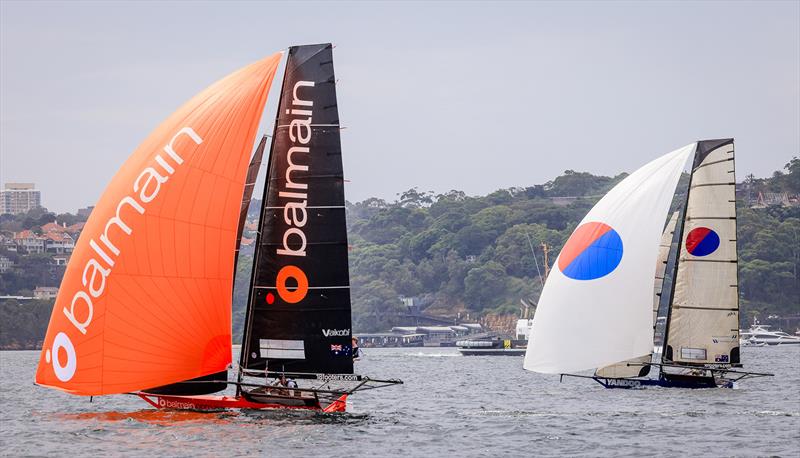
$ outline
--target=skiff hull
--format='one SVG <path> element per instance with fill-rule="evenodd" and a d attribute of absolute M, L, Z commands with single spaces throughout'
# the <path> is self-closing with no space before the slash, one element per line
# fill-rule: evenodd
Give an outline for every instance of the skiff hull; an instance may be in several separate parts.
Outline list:
<path fill-rule="evenodd" d="M 161 395 L 139 392 L 135 394 L 155 408 L 169 410 L 214 411 L 233 409 L 265 410 L 274 409 L 284 409 L 318 411 L 326 413 L 345 412 L 347 395 L 343 395 L 325 407 L 318 402 L 312 405 L 288 405 L 279 401 L 271 402 L 258 402 L 241 397 L 218 395 L 177 396 L 167 395 Z"/>
<path fill-rule="evenodd" d="M 706 388 L 714 388 L 718 387 L 725 388 L 732 388 L 732 381 L 724 380 L 717 380 L 712 377 L 676 377 L 652 379 L 620 379 L 597 377 L 592 378 L 606 388 L 613 389 L 624 389 L 641 388 L 649 386 L 656 386 L 670 388 L 689 388 L 693 389 Z"/>

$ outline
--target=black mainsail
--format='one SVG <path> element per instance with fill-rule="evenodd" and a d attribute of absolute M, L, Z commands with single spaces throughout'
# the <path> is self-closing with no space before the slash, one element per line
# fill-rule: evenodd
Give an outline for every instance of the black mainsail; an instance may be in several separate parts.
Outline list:
<path fill-rule="evenodd" d="M 289 48 L 269 163 L 254 258 L 254 264 L 239 366 L 251 376 L 264 371 L 315 374 L 352 374 L 351 319 L 347 239 L 339 122 L 331 44 L 319 44 Z"/>

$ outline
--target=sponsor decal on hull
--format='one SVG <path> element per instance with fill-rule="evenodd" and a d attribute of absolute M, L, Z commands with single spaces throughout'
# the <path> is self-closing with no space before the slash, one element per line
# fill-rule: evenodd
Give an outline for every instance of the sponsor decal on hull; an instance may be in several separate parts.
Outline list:
<path fill-rule="evenodd" d="M 641 382 L 637 380 L 625 379 L 606 379 L 606 386 L 611 387 L 630 388 L 641 387 Z"/>
<path fill-rule="evenodd" d="M 326 381 L 358 381 L 359 377 L 358 375 L 350 374 L 316 374 L 317 380 Z"/>

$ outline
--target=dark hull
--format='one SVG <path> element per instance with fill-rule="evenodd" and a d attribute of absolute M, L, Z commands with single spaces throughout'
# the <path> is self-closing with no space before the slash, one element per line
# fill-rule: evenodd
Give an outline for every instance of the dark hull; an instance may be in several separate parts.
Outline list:
<path fill-rule="evenodd" d="M 524 356 L 526 351 L 524 348 L 511 348 L 507 349 L 501 348 L 488 348 L 484 349 L 478 348 L 459 348 L 460 353 L 465 356 Z"/>
<path fill-rule="evenodd" d="M 722 379 L 718 380 L 713 377 L 704 377 L 669 374 L 655 379 L 620 379 L 597 377 L 591 377 L 596 381 L 606 388 L 612 389 L 617 388 L 626 389 L 637 388 L 641 388 L 649 386 L 656 386 L 670 388 L 686 388 L 693 389 L 722 387 L 723 388 L 732 388 L 732 382 Z"/>

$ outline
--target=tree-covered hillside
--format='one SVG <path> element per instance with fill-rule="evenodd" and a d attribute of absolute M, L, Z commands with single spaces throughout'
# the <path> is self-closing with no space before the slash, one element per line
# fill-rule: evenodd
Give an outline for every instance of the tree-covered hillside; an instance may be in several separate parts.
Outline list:
<path fill-rule="evenodd" d="M 521 298 L 539 299 L 544 262 L 540 246 L 543 242 L 551 247 L 551 265 L 571 232 L 595 202 L 625 175 L 605 177 L 570 170 L 551 182 L 526 188 L 500 190 L 486 196 L 471 197 L 457 190 L 437 195 L 412 189 L 401 194 L 395 203 L 374 198 L 348 205 L 348 215 L 354 328 L 361 332 L 383 330 L 400 323 L 406 309 L 399 297 L 412 297 L 429 314 L 453 317 L 467 313 L 473 318 L 489 313 L 517 313 Z M 770 314 L 787 315 L 800 313 L 800 207 L 749 208 L 748 203 L 741 200 L 737 204 L 739 209 L 740 277 L 744 321 L 752 311 L 762 311 L 762 318 Z M 785 192 L 795 195 L 800 194 L 800 160 L 795 158 L 771 178 L 750 181 L 748 191 L 755 196 L 760 192 Z M 235 307 L 244 307 L 246 283 L 249 279 L 249 266 L 240 265 L 239 290 Z M 673 205 L 683 202 L 683 196 L 677 195 Z M 687 175 L 678 188 L 685 190 Z M 236 319 L 235 333 L 242 328 Z M 531 245 L 537 254 L 534 261 Z"/>
<path fill-rule="evenodd" d="M 567 170 L 563 175 L 543 185 L 500 190 L 485 196 L 468 196 L 458 190 L 438 195 L 411 189 L 392 202 L 374 198 L 347 205 L 354 328 L 357 332 L 385 330 L 401 322 L 407 310 L 400 297 L 411 297 L 428 314 L 447 317 L 470 315 L 471 320 L 489 314 L 517 314 L 521 298 L 538 299 L 544 267 L 541 244 L 549 245 L 551 266 L 572 230 L 601 195 L 626 176 L 606 177 Z M 743 319 L 749 321 L 752 311 L 758 311 L 763 319 L 771 315 L 800 315 L 800 206 L 774 205 L 762 208 L 752 207 L 756 196 L 774 193 L 800 194 L 800 160 L 796 158 L 768 179 L 746 178 L 738 195 L 740 273 Z M 52 301 L 0 301 L 0 347 L 29 347 L 42 339 Z M 49 256 L 9 251 L 0 245 L 0 254 L 14 263 L 0 278 L 0 295 L 29 295 L 35 286 L 58 286 L 64 267 L 54 265 Z M 39 209 L 27 215 L 0 217 L 0 233 L 9 244 L 14 232 L 28 229 L 38 232 L 41 226 L 54 220 L 70 222 L 79 220 L 72 214 L 57 215 Z M 233 307 L 234 339 L 238 340 L 242 330 L 252 258 L 243 254 L 238 265 Z M 257 218 L 258 201 L 253 202 L 250 218 Z M 684 202 L 679 194 L 673 203 Z M 685 178 L 679 189 L 685 189 Z"/>

